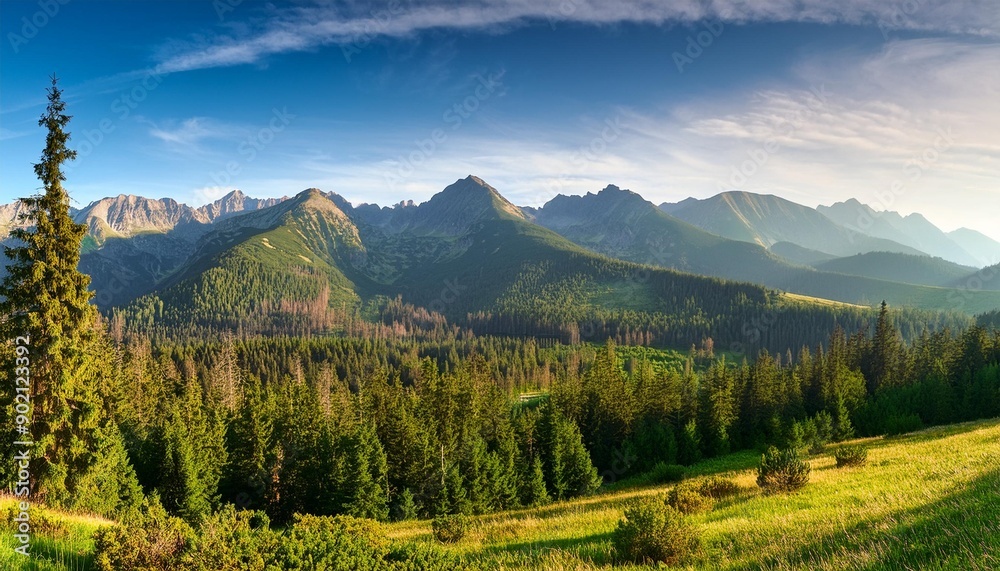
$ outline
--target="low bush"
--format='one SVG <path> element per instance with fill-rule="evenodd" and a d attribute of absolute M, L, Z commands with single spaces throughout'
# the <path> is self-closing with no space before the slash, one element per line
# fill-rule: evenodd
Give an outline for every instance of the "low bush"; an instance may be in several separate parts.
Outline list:
<path fill-rule="evenodd" d="M 701 481 L 698 486 L 698 491 L 703 495 L 715 499 L 721 499 L 738 494 L 742 489 L 740 485 L 730 478 L 726 478 L 721 476 L 712 476 Z"/>
<path fill-rule="evenodd" d="M 432 545 L 395 545 L 386 537 L 380 524 L 372 520 L 344 516 L 326 517 L 296 514 L 291 525 L 283 530 L 271 529 L 267 516 L 260 512 L 240 511 L 228 506 L 205 518 L 195 531 L 181 519 L 167 515 L 156 500 L 144 506 L 139 514 L 118 525 L 99 529 L 95 536 L 95 563 L 98 571 L 151 571 L 158 570 L 185 571 L 301 571 L 347 569 L 355 571 L 440 571 L 469 568 L 459 556 L 445 553 Z"/>
<path fill-rule="evenodd" d="M 47 512 L 36 507 L 31 507 L 29 519 L 31 531 L 39 535 L 43 535 L 54 538 L 63 537 L 69 535 L 69 527 L 65 521 Z M 4 521 L 7 528 L 13 531 L 17 530 L 21 522 L 14 519 L 20 516 L 21 512 L 18 506 L 19 501 L 9 507 L 4 516 Z"/>
<path fill-rule="evenodd" d="M 197 538 L 193 529 L 183 520 L 168 515 L 156 496 L 144 502 L 138 513 L 123 524 L 99 529 L 94 536 L 96 568 L 102 571 L 129 571 L 165 569 L 181 569 L 185 554 Z"/>
<path fill-rule="evenodd" d="M 863 466 L 867 463 L 868 450 L 860 446 L 849 445 L 839 447 L 834 454 L 837 467 Z"/>
<path fill-rule="evenodd" d="M 757 484 L 765 491 L 771 493 L 795 491 L 803 487 L 808 482 L 811 469 L 808 463 L 801 459 L 797 450 L 793 449 L 780 450 L 772 446 L 763 455 L 758 469 Z"/>
<path fill-rule="evenodd" d="M 464 571 L 476 571 L 476 567 L 470 566 L 471 562 L 463 560 L 460 556 L 446 552 L 440 547 L 432 544 L 424 543 L 408 543 L 393 548 L 385 558 L 393 571 L 452 571 L 460 569 Z"/>
<path fill-rule="evenodd" d="M 439 541 L 446 543 L 452 543 L 460 541 L 467 533 L 469 525 L 469 517 L 460 514 L 440 516 L 436 518 L 432 521 L 433 536 Z"/>
<path fill-rule="evenodd" d="M 667 495 L 667 503 L 674 508 L 684 514 L 692 514 L 710 511 L 714 504 L 713 498 L 702 494 L 696 484 L 688 482 L 684 482 L 674 487 Z"/>
<path fill-rule="evenodd" d="M 626 509 L 622 520 L 618 524 L 613 534 L 613 540 L 616 551 L 622 559 L 638 563 L 661 562 L 671 565 L 685 561 L 700 550 L 701 541 L 697 530 L 680 511 L 669 505 L 661 498 L 647 499 Z"/>

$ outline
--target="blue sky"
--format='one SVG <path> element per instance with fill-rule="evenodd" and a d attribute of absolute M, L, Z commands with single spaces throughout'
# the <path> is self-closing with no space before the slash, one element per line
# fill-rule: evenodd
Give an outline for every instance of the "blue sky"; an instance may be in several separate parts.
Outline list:
<path fill-rule="evenodd" d="M 1000 6 L 996 1 L 905 0 L 901 2 L 746 0 L 655 2 L 651 0 L 537 0 L 377 2 L 214 0 L 171 1 L 3 0 L 0 11 L 0 203 L 31 192 L 38 186 L 30 167 L 40 153 L 44 134 L 37 125 L 49 73 L 59 74 L 72 116 L 72 143 L 81 155 L 69 171 L 67 185 L 79 207 L 103 196 L 128 193 L 201 205 L 237 188 L 256 197 L 290 195 L 310 186 L 334 191 L 357 203 L 426 199 L 459 177 L 478 174 L 519 205 L 540 205 L 558 194 L 596 192 L 611 182 L 659 203 L 735 189 L 774 194 L 814 207 L 854 197 L 879 209 L 921 213 L 946 230 L 967 226 L 1000 238 Z"/>

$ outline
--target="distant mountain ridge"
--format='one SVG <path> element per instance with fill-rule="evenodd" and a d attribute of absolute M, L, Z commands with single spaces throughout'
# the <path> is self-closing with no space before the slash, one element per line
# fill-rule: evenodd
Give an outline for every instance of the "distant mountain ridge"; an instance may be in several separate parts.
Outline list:
<path fill-rule="evenodd" d="M 690 198 L 675 204 L 664 203 L 660 208 L 672 215 L 710 232 L 730 239 L 755 243 L 767 248 L 781 242 L 790 242 L 802 247 L 837 256 L 846 256 L 874 251 L 885 251 L 912 254 L 923 254 L 917 249 L 894 241 L 855 232 L 836 223 L 816 210 L 773 195 L 763 195 L 740 191 L 728 191 L 703 200 Z"/>
<path fill-rule="evenodd" d="M 92 287 L 97 293 L 98 305 L 105 307 L 121 303 L 152 290 L 157 283 L 172 272 L 194 252 L 195 242 L 217 222 L 245 211 L 264 209 L 280 203 L 286 198 L 253 199 L 236 189 L 209 204 L 194 208 L 169 198 L 155 199 L 123 194 L 94 201 L 81 209 L 70 209 L 74 220 L 87 226 L 88 232 L 84 239 L 80 268 L 92 276 Z M 18 225 L 17 216 L 23 208 L 21 201 L 0 206 L 0 242 L 8 241 L 9 230 Z M 6 273 L 4 267 L 0 267 L 0 276 Z"/>
<path fill-rule="evenodd" d="M 835 222 L 855 232 L 889 240 L 912 247 L 933 257 L 938 257 L 958 264 L 982 266 L 979 256 L 970 253 L 950 236 L 935 226 L 920 214 L 916 213 L 905 216 L 893 211 L 877 211 L 853 198 L 843 202 L 839 202 L 829 206 L 818 206 L 816 210 Z"/>
<path fill-rule="evenodd" d="M 201 238 L 196 254 L 153 292 L 134 301 L 125 310 L 127 322 L 143 328 L 197 328 L 201 331 L 239 328 L 262 332 L 358 327 L 357 317 L 369 303 L 377 303 L 381 313 L 412 311 L 413 319 L 432 324 L 446 318 L 482 334 L 542 335 L 569 340 L 580 339 L 579 323 L 589 318 L 596 339 L 615 333 L 615 320 L 627 319 L 659 330 L 657 343 L 681 343 L 710 334 L 734 341 L 740 337 L 743 317 L 727 310 L 735 307 L 754 315 L 780 297 L 758 285 L 733 283 L 634 264 L 597 255 L 534 223 L 483 180 L 471 176 L 455 182 L 423 204 L 384 211 L 380 208 L 350 207 L 338 195 L 310 189 L 273 208 L 241 214 L 219 224 Z M 857 320 L 865 317 L 860 310 L 851 315 Z M 639 329 L 618 333 L 638 336 Z M 405 310 L 400 302 L 419 309 Z"/>
<path fill-rule="evenodd" d="M 982 267 L 1000 263 L 1000 242 L 997 241 L 977 231 L 966 228 L 960 228 L 948 233 L 949 238 L 956 242 L 967 252 L 974 256 L 978 262 L 975 265 Z"/>
<path fill-rule="evenodd" d="M 501 289 L 523 274 L 523 266 L 499 264 L 498 260 L 522 260 L 535 269 L 551 263 L 546 256 L 575 258 L 593 267 L 595 255 L 708 277 L 756 284 L 809 296 L 868 306 L 884 298 L 893 304 L 930 309 L 949 309 L 951 289 L 979 282 L 974 268 L 934 259 L 906 244 L 853 232 L 816 210 L 773 196 L 739 192 L 657 206 L 636 193 L 613 185 L 584 196 L 557 196 L 541 208 L 519 208 L 481 178 L 470 175 L 451 184 L 425 202 L 403 201 L 389 208 L 367 203 L 355 206 L 338 194 L 310 188 L 290 198 L 254 199 L 237 190 L 196 209 L 172 200 L 123 195 L 97 200 L 72 215 L 90 229 L 84 241 L 81 269 L 92 276 L 99 306 L 106 309 L 228 267 L 238 258 L 243 265 L 271 259 L 275 273 L 285 266 L 324 276 L 331 286 L 329 297 L 350 305 L 373 295 L 402 295 L 417 303 L 435 302 L 428 294 L 455 277 L 494 282 L 497 297 L 448 305 L 457 316 L 510 302 L 512 292 Z M 992 292 L 973 292 L 963 311 L 994 308 Z M 980 233 L 957 231 L 951 234 L 988 252 L 991 241 Z M 315 279 L 273 275 L 274 283 L 297 283 L 305 291 L 315 287 Z M 8 229 L 19 205 L 0 205 L 0 230 Z M 640 298 L 625 298 L 647 308 L 651 300 Z M 909 216 L 917 228 L 927 220 Z M 268 308 L 279 300 L 269 299 L 263 302 Z M 830 251 L 862 253 L 831 255 Z"/>
<path fill-rule="evenodd" d="M 939 258 L 888 252 L 877 252 L 837 258 L 784 242 L 777 242 L 772 249 L 803 260 L 793 264 L 758 244 L 720 237 L 675 218 L 633 192 L 610 185 L 598 193 L 581 196 L 557 196 L 540 208 L 531 210 L 535 222 L 554 230 L 580 246 L 616 258 L 726 279 L 751 282 L 793 293 L 851 303 L 869 305 L 879 300 L 886 300 L 893 305 L 909 305 L 929 309 L 948 305 L 943 287 L 955 287 L 955 281 L 969 275 L 975 268 L 957 265 Z"/>

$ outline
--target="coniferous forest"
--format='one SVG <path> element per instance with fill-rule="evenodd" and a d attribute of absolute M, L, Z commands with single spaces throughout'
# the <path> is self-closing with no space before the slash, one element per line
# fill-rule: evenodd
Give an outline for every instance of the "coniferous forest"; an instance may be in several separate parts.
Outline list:
<path fill-rule="evenodd" d="M 757 286 L 696 277 L 579 253 L 528 269 L 503 292 L 481 291 L 442 311 L 419 304 L 425 293 L 379 291 L 360 300 L 331 299 L 330 282 L 363 283 L 359 275 L 291 272 L 284 277 L 245 259 L 202 278 L 176 278 L 177 287 L 99 312 L 79 263 L 86 228 L 71 219 L 64 165 L 73 158 L 63 95 L 54 79 L 41 125 L 47 132 L 46 147 L 35 169 L 44 191 L 23 199 L 25 223 L 5 251 L 11 263 L 0 287 L 0 368 L 6 377 L 0 407 L 5 457 L 15 457 L 30 436 L 30 500 L 51 508 L 92 514 L 122 522 L 95 535 L 95 563 L 99 569 L 448 569 L 472 564 L 434 546 L 386 544 L 375 522 L 472 516 L 543 506 L 638 483 L 661 483 L 702 460 L 771 447 L 814 450 L 849 439 L 906 433 L 932 426 L 1000 416 L 1000 336 L 995 313 L 976 318 L 953 313 L 780 301 L 779 293 Z M 605 278 L 615 281 L 636 267 L 646 272 L 628 304 L 605 301 L 590 307 L 573 303 Z M 0 479 L 11 493 L 22 487 L 22 465 L 3 462 Z M 672 301 L 640 303 L 648 288 Z M 574 275 L 573 262 L 593 268 Z"/>

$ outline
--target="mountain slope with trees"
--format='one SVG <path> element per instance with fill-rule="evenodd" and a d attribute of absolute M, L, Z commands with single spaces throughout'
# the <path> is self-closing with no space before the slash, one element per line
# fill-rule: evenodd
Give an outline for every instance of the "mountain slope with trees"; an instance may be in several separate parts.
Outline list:
<path fill-rule="evenodd" d="M 817 211 L 776 196 L 756 194 L 742 191 L 728 191 L 703 200 L 690 198 L 677 204 L 664 204 L 659 207 L 674 216 L 715 234 L 732 239 L 759 244 L 767 248 L 778 242 L 791 242 L 803 247 L 838 256 L 846 256 L 873 251 L 892 251 L 918 255 L 925 253 L 903 244 L 857 232 L 836 223 Z"/>
<path fill-rule="evenodd" d="M 928 257 L 893 253 L 872 253 L 840 259 L 780 242 L 774 245 L 794 256 L 819 258 L 815 269 L 790 263 L 756 244 L 722 238 L 674 218 L 633 192 L 610 186 L 598 193 L 581 196 L 558 196 L 541 208 L 532 212 L 535 221 L 558 232 L 579 245 L 615 258 L 728 279 L 758 283 L 784 291 L 843 302 L 870 306 L 882 299 L 895 305 L 934 310 L 962 310 L 973 313 L 987 311 L 1000 304 L 1000 299 L 991 292 L 972 292 L 953 289 L 955 280 L 975 269 Z M 964 300 L 960 308 L 953 300 L 958 297 Z"/>

